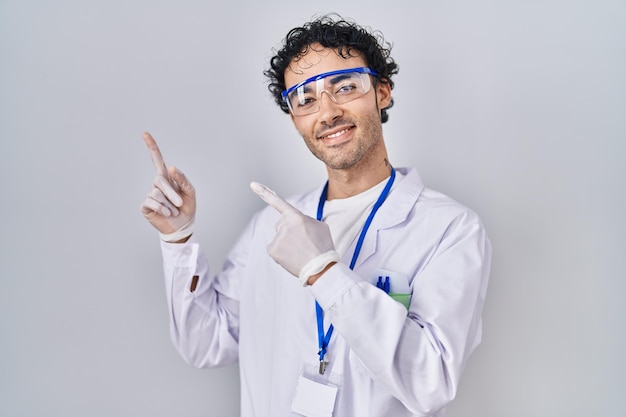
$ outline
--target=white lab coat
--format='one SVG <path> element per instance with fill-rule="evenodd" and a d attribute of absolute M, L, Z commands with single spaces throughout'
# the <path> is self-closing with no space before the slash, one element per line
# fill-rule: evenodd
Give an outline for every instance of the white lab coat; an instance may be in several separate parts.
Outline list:
<path fill-rule="evenodd" d="M 269 257 L 266 248 L 274 236 L 278 213 L 270 206 L 256 214 L 231 251 L 220 273 L 211 275 L 205 258 L 193 237 L 186 245 L 162 243 L 167 296 L 169 301 L 172 340 L 182 357 L 194 367 L 210 367 L 240 362 L 241 416 L 267 417 L 289 416 L 296 383 L 304 365 L 316 367 L 319 359 L 315 307 L 315 299 L 324 308 L 326 327 L 331 321 L 335 328 L 327 353 L 330 364 L 326 374 L 340 384 L 333 415 L 342 417 L 393 416 L 443 416 L 445 405 L 454 398 L 467 358 L 480 341 L 482 312 L 490 269 L 491 247 L 482 224 L 475 213 L 444 195 L 424 187 L 416 169 L 396 168 L 402 176 L 373 220 L 354 269 L 348 267 L 354 248 L 348 250 L 343 260 L 328 271 L 313 286 L 305 287 Z M 392 286 L 406 284 L 412 293 L 409 310 L 372 284 L 381 270 L 392 277 Z M 315 217 L 321 186 L 320 188 L 288 201 L 305 214 Z M 200 276 L 195 292 L 189 290 L 193 275 Z"/>

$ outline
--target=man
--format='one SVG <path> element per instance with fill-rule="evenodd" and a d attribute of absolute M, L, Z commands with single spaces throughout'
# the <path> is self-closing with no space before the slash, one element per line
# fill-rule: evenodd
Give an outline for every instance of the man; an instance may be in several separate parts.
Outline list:
<path fill-rule="evenodd" d="M 192 232 L 196 206 L 194 188 L 179 170 L 165 167 L 157 145 L 149 134 L 143 135 L 158 172 L 153 188 L 142 206 L 143 215 L 160 231 L 173 342 L 183 358 L 195 367 L 209 367 L 240 362 L 242 416 L 442 416 L 446 405 L 454 398 L 467 358 L 480 341 L 482 309 L 487 285 L 491 252 L 490 244 L 479 218 L 471 211 L 446 196 L 424 187 L 415 169 L 395 168 L 389 162 L 382 131 L 391 104 L 392 76 L 398 69 L 383 41 L 354 23 L 324 16 L 290 32 L 265 74 L 270 78 L 269 87 L 280 107 L 289 114 L 311 152 L 327 166 L 328 182 L 317 189 L 285 201 L 263 185 L 253 182 L 251 186 L 270 206 L 255 215 L 228 256 L 223 270 L 213 276 Z"/>

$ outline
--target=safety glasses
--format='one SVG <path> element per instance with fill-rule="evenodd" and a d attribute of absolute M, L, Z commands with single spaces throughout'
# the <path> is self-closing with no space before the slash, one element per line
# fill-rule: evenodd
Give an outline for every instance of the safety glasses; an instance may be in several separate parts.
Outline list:
<path fill-rule="evenodd" d="M 370 75 L 374 76 L 378 76 L 378 72 L 366 67 L 359 67 L 347 69 L 337 70 L 324 73 L 311 77 L 297 84 L 282 92 L 282 98 L 287 104 L 291 112 L 295 116 L 302 116 L 311 114 L 319 111 L 320 107 L 321 94 L 326 93 L 333 102 L 337 104 L 343 104 L 349 102 L 358 98 L 369 92 L 371 85 Z"/>

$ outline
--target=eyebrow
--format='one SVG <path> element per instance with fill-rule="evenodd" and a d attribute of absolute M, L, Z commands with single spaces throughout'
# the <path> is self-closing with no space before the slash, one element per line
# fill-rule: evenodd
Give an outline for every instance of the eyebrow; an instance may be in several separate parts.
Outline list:
<path fill-rule="evenodd" d="M 338 74 L 333 77 L 328 76 L 321 79 L 329 78 L 329 85 L 334 85 L 346 79 L 352 78 L 354 76 L 354 72 L 347 72 Z M 298 87 L 293 89 L 290 94 L 297 93 L 295 94 L 300 94 L 300 92 L 306 93 L 310 93 L 312 90 L 310 86 L 313 82 L 318 82 L 320 79 L 315 80 L 315 77 L 311 77 L 310 81 L 309 81 L 302 85 Z"/>
<path fill-rule="evenodd" d="M 306 93 L 310 93 L 313 90 L 310 85 L 313 83 L 311 82 L 308 83 L 303 85 L 298 88 L 295 89 L 292 93 L 300 94 L 300 92 Z"/>
<path fill-rule="evenodd" d="M 337 76 L 329 78 L 329 83 L 332 85 L 336 84 L 346 79 L 352 78 L 353 74 L 354 73 L 347 73 L 345 74 L 338 74 Z"/>
<path fill-rule="evenodd" d="M 339 74 L 333 77 L 327 77 L 330 85 L 334 85 L 346 79 L 349 79 L 353 77 L 353 73 L 348 73 L 344 74 Z M 305 84 L 294 90 L 295 93 L 300 94 L 300 91 L 304 93 L 310 93 L 313 89 L 310 87 L 319 80 L 312 80 Z"/>

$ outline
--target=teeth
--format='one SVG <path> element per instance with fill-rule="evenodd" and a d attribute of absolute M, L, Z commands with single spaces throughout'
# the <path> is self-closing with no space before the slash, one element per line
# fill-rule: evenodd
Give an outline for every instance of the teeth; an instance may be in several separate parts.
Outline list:
<path fill-rule="evenodd" d="M 343 134 L 348 131 L 348 129 L 344 129 L 342 130 L 330 135 L 327 135 L 326 138 L 335 138 Z"/>

